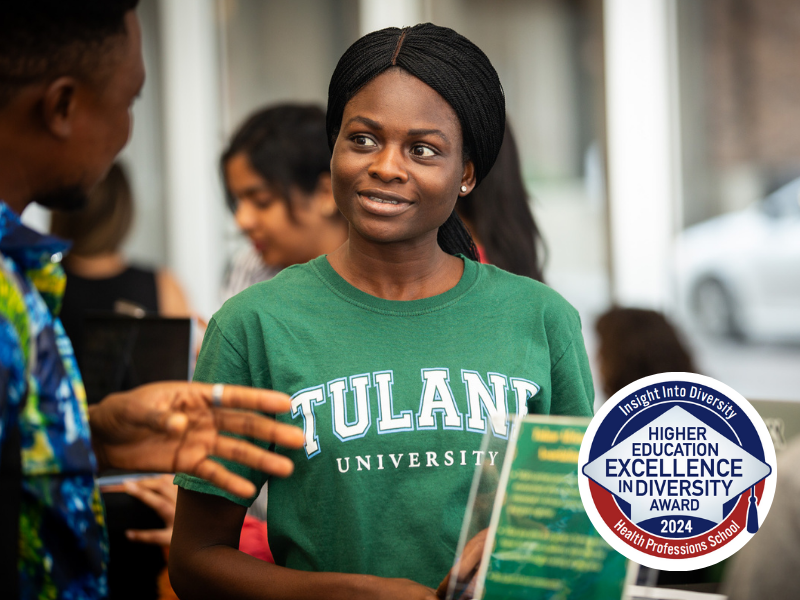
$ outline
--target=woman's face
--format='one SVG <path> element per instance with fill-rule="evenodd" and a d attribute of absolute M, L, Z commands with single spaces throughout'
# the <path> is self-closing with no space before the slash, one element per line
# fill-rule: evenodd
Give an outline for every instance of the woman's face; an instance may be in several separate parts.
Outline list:
<path fill-rule="evenodd" d="M 273 266 L 282 267 L 305 262 L 314 258 L 319 254 L 316 243 L 321 228 L 330 227 L 330 210 L 325 207 L 325 190 L 321 189 L 307 197 L 298 191 L 293 199 L 293 219 L 286 201 L 253 168 L 246 153 L 237 153 L 225 165 L 226 186 L 237 201 L 235 219 L 238 227 L 247 235 L 266 264 Z M 327 195 L 331 194 L 328 186 Z"/>
<path fill-rule="evenodd" d="M 437 230 L 451 214 L 459 194 L 468 193 L 474 186 L 474 170 L 472 162 L 463 160 L 461 128 L 455 111 L 440 95 L 422 81 L 400 69 L 390 69 L 374 79 L 353 97 L 345 107 L 340 131 L 334 147 L 331 165 L 333 190 L 337 205 L 350 224 L 351 239 L 357 236 L 372 242 L 435 242 Z M 467 186 L 467 192 L 459 191 L 462 184 Z"/>

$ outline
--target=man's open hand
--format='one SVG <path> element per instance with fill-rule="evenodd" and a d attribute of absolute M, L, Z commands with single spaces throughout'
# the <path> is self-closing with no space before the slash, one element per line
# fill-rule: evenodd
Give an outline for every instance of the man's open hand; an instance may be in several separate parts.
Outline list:
<path fill-rule="evenodd" d="M 93 446 L 101 468 L 110 467 L 137 471 L 183 472 L 203 478 L 220 488 L 242 497 L 251 497 L 255 492 L 255 486 L 246 479 L 232 473 L 209 457 L 217 456 L 281 477 L 289 476 L 294 469 L 291 460 L 242 440 L 223 435 L 223 431 L 257 439 L 289 448 L 300 448 L 304 442 L 302 430 L 256 413 L 280 413 L 290 410 L 290 398 L 281 392 L 225 385 L 220 407 L 212 406 L 212 385 L 186 382 L 167 382 L 145 385 L 126 392 L 113 394 L 89 409 L 89 415 Z"/>

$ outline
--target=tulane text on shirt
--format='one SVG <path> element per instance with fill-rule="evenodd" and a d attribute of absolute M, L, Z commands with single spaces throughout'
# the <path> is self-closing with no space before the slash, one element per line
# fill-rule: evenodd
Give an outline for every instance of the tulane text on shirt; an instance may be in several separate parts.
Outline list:
<path fill-rule="evenodd" d="M 516 403 L 511 414 L 522 415 L 527 414 L 527 401 L 539 391 L 540 386 L 529 380 L 491 372 L 487 373 L 485 379 L 479 372 L 461 369 L 461 378 L 464 394 L 458 403 L 451 387 L 449 368 L 421 368 L 419 409 L 395 412 L 392 395 L 394 378 L 393 371 L 387 370 L 342 377 L 296 392 L 291 399 L 292 419 L 303 417 L 306 455 L 310 458 L 322 451 L 317 431 L 317 413 L 321 410 L 331 410 L 333 434 L 343 442 L 364 437 L 374 424 L 378 434 L 390 434 L 419 430 L 449 429 L 470 431 L 483 434 L 491 430 L 497 437 L 508 438 L 509 399 Z"/>

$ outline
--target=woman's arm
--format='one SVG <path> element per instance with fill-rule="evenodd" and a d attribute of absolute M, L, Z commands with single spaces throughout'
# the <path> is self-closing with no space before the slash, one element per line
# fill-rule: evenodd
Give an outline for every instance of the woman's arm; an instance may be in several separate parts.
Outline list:
<path fill-rule="evenodd" d="M 184 293 L 180 285 L 174 275 L 169 271 L 165 269 L 160 269 L 156 275 L 156 283 L 159 314 L 166 317 L 185 317 L 190 315 L 190 309 Z"/>
<path fill-rule="evenodd" d="M 380 578 L 376 576 L 336 573 L 304 572 L 277 566 L 254 558 L 238 550 L 239 536 L 247 509 L 217 496 L 190 491 L 180 488 L 169 562 L 170 581 L 182 600 L 228 597 L 244 600 L 255 599 L 290 600 L 327 598 L 325 600 L 380 599 L 436 600 L 435 591 L 410 580 Z"/>

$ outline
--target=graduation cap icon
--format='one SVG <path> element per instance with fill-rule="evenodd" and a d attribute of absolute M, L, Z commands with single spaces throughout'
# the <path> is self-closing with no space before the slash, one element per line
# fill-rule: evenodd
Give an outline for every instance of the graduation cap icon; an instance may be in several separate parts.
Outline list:
<path fill-rule="evenodd" d="M 582 467 L 584 475 L 611 493 L 629 504 L 631 521 L 637 524 L 656 517 L 681 515 L 701 518 L 718 524 L 724 519 L 723 506 L 768 476 L 772 470 L 770 465 L 745 450 L 740 440 L 738 444 L 679 406 L 675 406 L 623 440 L 615 443 L 610 449 Z M 756 532 L 758 524 L 755 501 L 755 495 L 751 492 L 748 516 L 748 532 Z M 720 427 L 730 427 L 726 421 L 720 418 Z M 738 436 L 734 430 L 730 430 L 738 441 Z"/>

